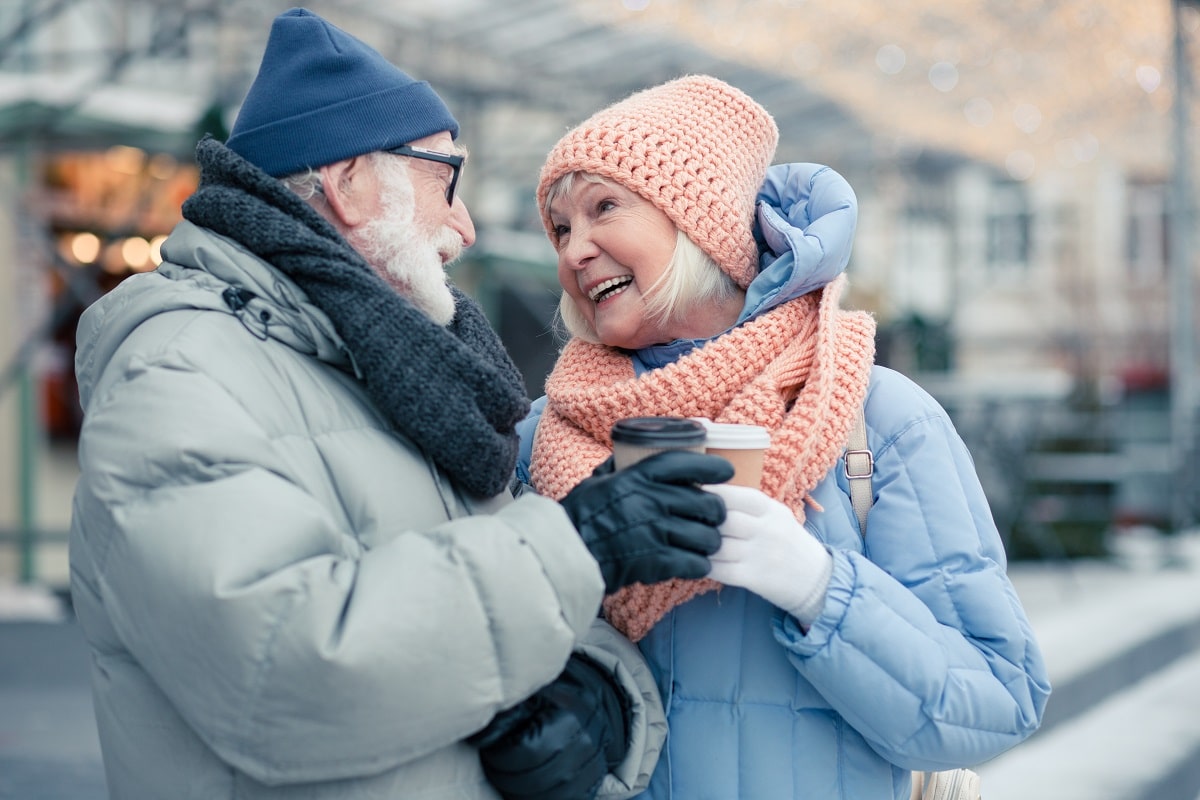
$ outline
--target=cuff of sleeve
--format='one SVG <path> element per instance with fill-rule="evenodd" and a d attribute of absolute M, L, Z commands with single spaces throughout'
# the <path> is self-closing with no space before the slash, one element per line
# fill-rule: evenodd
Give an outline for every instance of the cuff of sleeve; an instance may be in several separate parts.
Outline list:
<path fill-rule="evenodd" d="M 791 614 L 780 614 L 772 622 L 776 639 L 792 653 L 803 658 L 814 655 L 826 647 L 840 627 L 848 609 L 855 583 L 855 568 L 843 551 L 834 551 L 831 555 L 830 572 L 820 611 L 806 631 L 801 628 L 801 622 Z"/>
<path fill-rule="evenodd" d="M 646 789 L 665 743 L 667 729 L 665 716 L 657 686 L 637 647 L 602 620 L 596 620 L 579 649 L 595 662 L 609 670 L 629 702 L 630 719 L 628 750 L 624 760 L 606 776 L 597 795 L 597 799 L 616 800 L 633 797 Z"/>
<path fill-rule="evenodd" d="M 797 605 L 786 610 L 800 623 L 802 631 L 806 633 L 820 615 L 825 603 L 825 598 L 832 573 L 832 558 L 828 550 L 821 546 L 814 550 L 814 561 L 818 562 L 815 566 L 817 573 L 807 596 Z"/>

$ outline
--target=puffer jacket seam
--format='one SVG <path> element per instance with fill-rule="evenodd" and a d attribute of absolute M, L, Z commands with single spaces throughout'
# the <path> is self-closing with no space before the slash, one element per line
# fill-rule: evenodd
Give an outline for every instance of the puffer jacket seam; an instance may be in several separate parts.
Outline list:
<path fill-rule="evenodd" d="M 981 646 L 970 634 L 966 622 L 968 615 L 964 615 L 961 599 L 961 591 L 956 588 L 958 574 L 948 572 L 942 567 L 935 572 L 938 576 L 942 594 L 947 598 L 954 615 L 952 626 L 962 631 L 962 636 L 976 646 Z M 946 563 L 943 553 L 939 551 L 939 537 L 929 536 L 928 540 L 933 562 L 939 564 Z M 914 488 L 923 484 L 913 479 L 906 462 L 901 459 L 900 467 L 909 479 L 909 484 Z M 989 648 L 987 650 L 1015 668 L 1028 675 L 1028 670 L 1021 669 L 1020 665 Z M 954 475 L 958 479 L 959 495 L 965 494 L 959 475 L 955 470 Z M 1027 661 L 1029 647 L 1025 647 L 1021 653 L 1021 662 Z M 929 420 L 936 420 L 935 416 L 925 418 Z M 981 671 L 993 672 L 980 668 L 974 668 Z M 983 571 L 982 568 L 973 572 L 977 573 Z M 900 437 L 893 437 L 893 442 Z M 978 530 L 975 537 L 978 541 Z M 911 425 L 904 430 L 911 429 Z"/>
<path fill-rule="evenodd" d="M 284 623 L 294 609 L 296 595 L 293 595 L 285 608 L 278 613 L 268 629 L 268 634 L 263 643 L 261 656 L 256 659 L 254 677 L 247 698 L 246 713 L 238 735 L 247 745 L 256 740 L 250 732 L 256 724 L 256 715 L 255 706 L 259 704 L 267 678 L 274 666 L 274 645 L 278 638 L 279 631 L 284 627 Z M 270 766 L 277 769 L 280 765 L 271 760 Z"/>
<path fill-rule="evenodd" d="M 261 655 L 254 661 L 254 678 L 247 693 L 246 712 L 240 729 L 228 737 L 230 745 L 242 752 L 247 751 L 241 744 L 253 741 L 252 731 L 256 723 L 256 709 L 274 666 L 274 645 L 303 592 L 293 594 L 288 603 L 267 626 L 267 635 L 263 642 Z M 153 369 L 157 368 L 174 369 L 185 368 L 192 374 L 210 383 L 254 419 L 243 399 L 206 373 L 197 369 L 177 348 L 158 351 L 155 355 L 140 362 L 140 366 Z M 320 452 L 314 440 L 317 434 L 294 432 L 274 434 L 260 427 L 263 437 L 266 441 L 278 441 L 288 438 L 304 439 Z M 275 770 L 310 764 L 311 761 L 290 761 L 279 759 L 266 760 L 256 755 L 254 759 Z M 97 576 L 106 587 L 106 558 L 104 563 L 97 562 Z M 364 426 L 348 426 L 342 429 L 322 431 L 322 434 L 336 434 L 340 431 L 357 430 Z M 391 751 L 384 749 L 367 757 L 373 760 L 382 759 Z M 130 382 L 123 374 L 109 389 L 108 396 L 115 387 Z M 189 321 L 180 331 L 196 323 L 201 318 L 198 314 L 195 320 Z M 125 501 L 114 504 L 114 507 L 129 504 Z M 147 490 L 143 488 L 140 493 L 144 494 Z"/>
<path fill-rule="evenodd" d="M 500 652 L 498 646 L 497 626 L 494 619 L 491 604 L 487 603 L 480 590 L 481 583 L 477 565 L 467 557 L 464 561 L 472 577 L 470 584 L 474 598 L 483 610 L 487 620 L 488 630 L 488 642 L 499 690 L 499 698 L 504 698 L 508 696 L 508 689 L 505 683 L 505 677 L 501 665 Z"/>
<path fill-rule="evenodd" d="M 836 750 L 838 762 L 836 770 L 837 780 L 837 796 L 843 799 L 846 795 L 847 777 L 846 772 L 847 766 L 845 757 L 846 753 L 845 730 L 847 723 L 841 715 L 834 713 L 835 728 Z"/>
<path fill-rule="evenodd" d="M 887 438 L 875 453 L 875 457 L 877 461 L 897 444 L 899 440 L 912 430 L 922 424 L 939 422 L 945 419 L 940 415 L 931 413 L 910 419 L 906 424 Z M 868 421 L 868 432 L 875 430 Z"/>
<path fill-rule="evenodd" d="M 489 644 L 492 649 L 495 672 L 500 683 L 501 697 L 508 696 L 503 673 L 500 667 L 499 653 L 495 646 L 497 641 L 496 627 L 490 605 L 486 604 L 479 590 L 480 583 L 477 579 L 470 582 L 476 600 L 484 610 L 489 630 Z M 267 646 L 264 651 L 270 650 L 277 633 L 290 613 L 294 610 L 296 603 L 292 602 L 280 613 L 276 624 L 272 627 Z M 365 754 L 365 760 L 374 762 L 389 761 L 394 749 L 386 742 L 382 742 L 378 751 Z M 313 766 L 312 758 L 302 761 L 293 761 L 282 759 L 261 762 L 275 769 L 289 769 L 296 766 Z M 260 671 L 263 678 L 256 691 L 256 696 L 261 694 L 261 687 L 266 683 L 265 679 L 270 670 L 271 654 L 264 652 L 263 666 Z M 470 558 L 462 558 L 463 562 L 474 578 L 479 576 L 477 566 Z M 297 598 L 303 594 L 297 593 Z"/>
<path fill-rule="evenodd" d="M 332 469 L 326 457 L 325 449 L 318 443 L 318 439 L 333 435 L 337 435 L 352 428 L 347 428 L 340 430 L 324 430 L 318 433 L 312 432 L 303 433 L 295 432 L 289 432 L 276 436 L 266 432 L 266 438 L 273 443 L 285 441 L 291 439 L 304 441 L 311 447 L 324 470 L 331 486 L 337 486 Z M 348 522 L 353 519 L 341 491 L 334 491 L 342 518 Z M 359 541 L 358 532 L 348 525 L 346 530 L 348 535 Z M 363 426 L 357 426 L 358 430 Z"/>

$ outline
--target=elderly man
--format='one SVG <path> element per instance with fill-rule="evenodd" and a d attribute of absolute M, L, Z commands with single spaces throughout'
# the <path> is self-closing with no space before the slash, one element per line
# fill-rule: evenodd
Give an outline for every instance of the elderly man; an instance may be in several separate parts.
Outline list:
<path fill-rule="evenodd" d="M 621 472 L 598 470 L 559 503 L 511 488 L 519 421 L 529 408 L 520 377 L 476 305 L 447 284 L 444 267 L 474 240 L 474 225 L 456 190 L 465 155 L 454 143 L 459 126 L 439 96 L 360 41 L 301 8 L 275 19 L 260 69 L 225 145 L 208 137 L 196 148 L 202 178 L 154 273 L 132 277 L 88 310 L 80 325 L 77 369 L 85 415 L 70 545 L 73 601 L 92 650 L 94 700 L 112 798 L 481 798 L 630 796 L 643 788 L 661 747 L 665 726 L 655 686 L 635 648 L 596 619 L 602 597 L 630 583 L 702 576 L 718 543 L 724 505 L 696 484 L 724 481 L 733 471 L 715 456 L 668 454 Z"/>

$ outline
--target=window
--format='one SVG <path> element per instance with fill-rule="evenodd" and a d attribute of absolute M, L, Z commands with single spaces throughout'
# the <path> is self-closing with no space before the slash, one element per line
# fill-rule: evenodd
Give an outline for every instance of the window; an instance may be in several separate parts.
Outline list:
<path fill-rule="evenodd" d="M 1168 238 L 1169 232 L 1167 190 L 1166 184 L 1145 182 L 1130 185 L 1128 191 L 1128 204 L 1126 226 L 1128 274 L 1134 284 L 1160 283 L 1165 279 L 1168 256 Z"/>
<path fill-rule="evenodd" d="M 1021 184 L 1013 183 L 993 184 L 987 217 L 987 269 L 993 277 L 1024 276 L 1030 266 L 1032 247 L 1032 213 Z"/>

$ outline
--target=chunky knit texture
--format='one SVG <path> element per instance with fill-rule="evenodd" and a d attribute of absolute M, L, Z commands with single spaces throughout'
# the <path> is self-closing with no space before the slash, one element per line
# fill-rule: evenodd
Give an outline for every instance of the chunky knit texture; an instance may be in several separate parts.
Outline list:
<path fill-rule="evenodd" d="M 841 311 L 837 305 L 846 280 L 842 277 L 822 289 L 785 304 L 689 353 L 671 365 L 636 378 L 628 355 L 609 347 L 573 340 L 565 347 L 546 385 L 548 401 L 536 434 L 530 473 L 535 487 L 542 494 L 560 499 L 611 452 L 610 426 L 622 417 L 647 415 L 705 416 L 717 421 L 765 425 L 773 434 L 764 462 L 763 491 L 787 504 L 803 522 L 807 495 L 838 461 L 866 392 L 874 351 L 874 321 L 867 313 Z M 633 584 L 610 597 L 604 605 L 607 619 L 633 641 L 641 639 L 671 608 L 721 585 L 710 579 L 691 581 L 677 579 L 653 585 Z"/>
<path fill-rule="evenodd" d="M 283 185 L 209 136 L 197 145 L 196 158 L 201 170 L 200 188 L 181 207 L 185 219 L 235 241 L 294 280 L 336 328 L 374 403 L 399 432 L 409 437 L 457 482 L 476 495 L 493 496 L 505 490 L 511 480 L 519 445 L 515 427 L 530 409 L 522 378 L 478 305 L 455 288 L 456 314 L 450 326 L 441 327 L 395 291 L 359 255 L 320 214 Z"/>
<path fill-rule="evenodd" d="M 536 197 L 548 235 L 554 236 L 544 202 L 551 184 L 567 173 L 581 171 L 608 178 L 652 202 L 744 289 L 757 273 L 758 250 L 753 235 L 754 200 L 775 152 L 779 129 L 764 107 L 736 88 L 710 76 L 688 76 L 642 91 L 600 111 L 565 135 L 551 150 L 541 174 Z"/>

